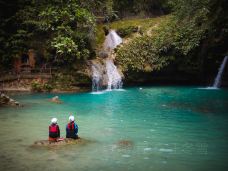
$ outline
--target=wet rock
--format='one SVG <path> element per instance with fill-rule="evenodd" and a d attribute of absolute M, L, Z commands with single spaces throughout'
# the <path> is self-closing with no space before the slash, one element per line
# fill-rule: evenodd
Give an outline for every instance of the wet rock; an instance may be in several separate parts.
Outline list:
<path fill-rule="evenodd" d="M 33 145 L 31 146 L 34 147 L 46 147 L 61 146 L 73 144 L 79 144 L 84 145 L 90 142 L 91 142 L 93 141 L 86 140 L 79 137 L 79 138 L 76 139 L 66 138 L 61 141 L 57 141 L 41 140 L 35 141 Z"/>
<path fill-rule="evenodd" d="M 58 96 L 55 96 L 48 101 L 50 101 L 54 103 L 60 104 L 63 103 L 59 98 Z"/>
<path fill-rule="evenodd" d="M 133 141 L 129 140 L 121 140 L 117 142 L 117 146 L 121 148 L 128 148 L 131 147 L 129 148 L 133 147 Z"/>
<path fill-rule="evenodd" d="M 99 57 L 102 58 L 107 58 L 109 55 L 109 53 L 104 51 L 100 51 L 102 52 L 99 52 Z"/>
<path fill-rule="evenodd" d="M 22 106 L 20 103 L 6 95 L 7 94 L 1 93 L 0 96 L 0 105 L 4 105 L 17 106 Z"/>

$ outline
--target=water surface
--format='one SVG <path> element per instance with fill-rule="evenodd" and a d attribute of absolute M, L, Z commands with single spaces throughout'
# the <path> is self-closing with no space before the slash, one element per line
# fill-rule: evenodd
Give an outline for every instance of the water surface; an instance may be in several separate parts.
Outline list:
<path fill-rule="evenodd" d="M 228 170 L 228 166 L 227 162 L 228 156 L 228 90 L 223 89 L 215 90 L 199 89 L 195 87 L 143 87 L 142 89 L 137 88 L 130 88 L 125 91 L 110 91 L 98 94 L 84 93 L 78 94 L 37 94 L 15 95 L 14 98 L 25 105 L 23 108 L 0 108 L 0 145 L 1 149 L 0 154 L 0 170 L 76 170 L 80 171 L 93 170 L 113 171 L 120 170 L 141 170 L 146 171 L 150 170 L 161 171 L 167 170 L 172 171 L 201 171 Z M 79 136 L 90 141 L 88 144 L 78 145 L 69 145 L 60 147 L 48 148 L 35 148 L 30 146 L 37 140 L 47 139 L 48 133 L 48 126 L 52 117 L 57 117 L 58 119 L 61 131 L 61 136 L 65 137 L 65 126 L 71 113 L 75 114 L 76 121 L 79 126 Z M 55 95 L 57 95 L 65 102 L 62 104 L 53 104 L 47 100 Z"/>

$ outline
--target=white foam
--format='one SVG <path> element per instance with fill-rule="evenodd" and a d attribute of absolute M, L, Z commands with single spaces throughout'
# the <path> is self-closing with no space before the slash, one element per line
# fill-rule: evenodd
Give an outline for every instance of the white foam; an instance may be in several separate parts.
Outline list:
<path fill-rule="evenodd" d="M 113 91 L 126 91 L 126 90 L 121 88 L 119 89 L 113 89 Z"/>
<path fill-rule="evenodd" d="M 198 88 L 196 89 L 209 90 L 219 90 L 219 88 L 213 87 L 206 87 L 204 88 Z"/>
<path fill-rule="evenodd" d="M 122 157 L 127 158 L 129 158 L 131 156 L 127 154 L 123 154 Z"/>
<path fill-rule="evenodd" d="M 148 148 L 144 148 L 144 151 L 150 151 L 152 149 L 150 148 L 146 147 Z"/>
<path fill-rule="evenodd" d="M 90 94 L 98 95 L 106 93 L 103 91 L 98 91 L 96 92 L 91 92 Z"/>
<path fill-rule="evenodd" d="M 168 149 L 163 148 L 159 149 L 159 151 L 164 152 L 172 152 L 174 150 L 172 149 Z"/>
<path fill-rule="evenodd" d="M 111 145 L 111 151 L 115 151 L 113 150 L 117 149 L 117 145 Z"/>

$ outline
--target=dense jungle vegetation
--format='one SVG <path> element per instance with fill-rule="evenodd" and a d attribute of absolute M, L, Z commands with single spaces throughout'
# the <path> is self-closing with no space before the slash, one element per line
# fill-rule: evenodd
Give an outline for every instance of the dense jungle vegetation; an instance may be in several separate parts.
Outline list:
<path fill-rule="evenodd" d="M 199 73 L 202 75 L 206 72 L 211 73 L 216 69 L 224 56 L 228 51 L 227 45 L 228 41 L 228 14 L 227 10 L 228 4 L 226 0 L 117 0 L 93 0 L 89 1 L 81 0 L 18 0 L 12 1 L 0 0 L 1 21 L 0 32 L 0 70 L 4 70 L 12 67 L 12 61 L 28 51 L 28 49 L 35 49 L 40 59 L 55 66 L 64 66 L 68 68 L 84 62 L 97 56 L 96 52 L 103 39 L 98 36 L 103 35 L 104 38 L 103 26 L 112 27 L 112 23 L 116 23 L 117 32 L 123 37 L 130 37 L 132 40 L 116 49 L 116 62 L 126 75 L 137 72 L 163 71 L 170 67 L 175 68 L 175 71 L 194 74 Z M 132 37 L 131 36 L 137 26 L 139 29 L 140 36 Z M 123 24 L 126 19 L 134 21 L 125 26 Z M 147 25 L 145 23 L 153 22 L 151 19 L 157 20 L 155 24 Z"/>

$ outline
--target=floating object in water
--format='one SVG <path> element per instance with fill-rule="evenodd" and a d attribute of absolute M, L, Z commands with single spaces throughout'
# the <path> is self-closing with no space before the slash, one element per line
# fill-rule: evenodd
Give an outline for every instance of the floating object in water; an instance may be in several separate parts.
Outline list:
<path fill-rule="evenodd" d="M 139 89 L 141 90 L 144 89 L 140 87 Z"/>

